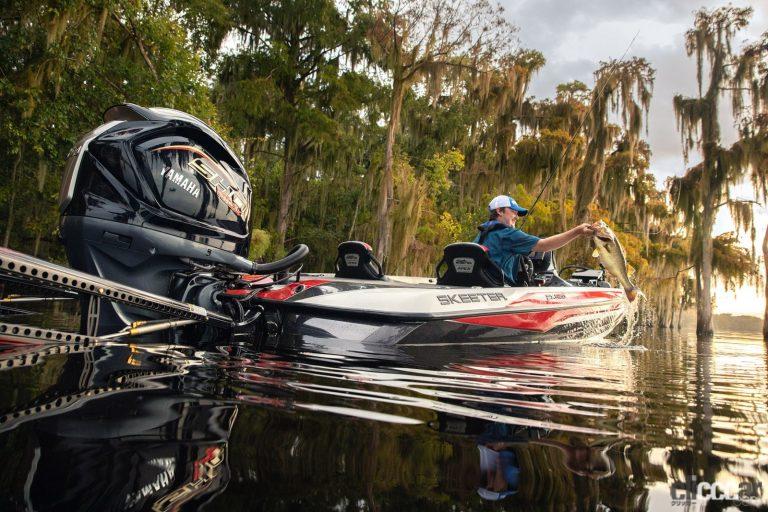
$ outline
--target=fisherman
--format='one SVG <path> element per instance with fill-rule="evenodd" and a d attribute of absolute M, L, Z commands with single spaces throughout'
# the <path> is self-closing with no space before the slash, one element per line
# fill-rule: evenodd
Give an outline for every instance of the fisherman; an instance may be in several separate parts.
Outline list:
<path fill-rule="evenodd" d="M 515 200 L 509 196 L 499 194 L 489 202 L 490 219 L 477 228 L 481 231 L 473 241 L 488 248 L 488 255 L 503 271 L 507 280 L 513 284 L 518 284 L 517 280 L 520 256 L 528 256 L 532 252 L 547 252 L 561 248 L 581 236 L 592 236 L 598 228 L 598 223 L 592 224 L 584 223 L 562 233 L 545 238 L 540 238 L 526 233 L 514 226 L 518 218 L 527 215 L 528 210 L 519 206 Z"/>

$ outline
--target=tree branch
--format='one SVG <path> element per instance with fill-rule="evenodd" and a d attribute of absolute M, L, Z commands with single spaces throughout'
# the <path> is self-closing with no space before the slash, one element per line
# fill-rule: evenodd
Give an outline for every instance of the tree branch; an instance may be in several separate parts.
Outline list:
<path fill-rule="evenodd" d="M 652 278 L 655 280 L 664 280 L 677 279 L 680 273 L 685 272 L 695 267 L 695 265 L 691 265 L 691 266 L 679 270 L 672 276 L 668 276 L 664 277 Z"/>
<path fill-rule="evenodd" d="M 259 149 L 253 149 L 255 150 L 251 150 L 255 153 L 260 153 L 281 158 L 285 155 L 277 153 L 271 151 Z"/>
<path fill-rule="evenodd" d="M 713 207 L 715 208 L 712 209 L 717 209 L 723 206 L 725 206 L 733 202 L 743 203 L 754 204 L 759 206 L 761 203 L 757 201 L 753 200 L 730 200 L 721 203 Z"/>
<path fill-rule="evenodd" d="M 115 12 L 112 12 L 113 16 L 118 23 L 136 42 L 140 52 L 145 62 L 148 66 L 154 78 L 157 80 L 159 79 L 156 69 L 149 56 L 145 48 L 142 40 L 130 16 L 125 15 L 131 27 L 130 30 L 123 22 Z"/>

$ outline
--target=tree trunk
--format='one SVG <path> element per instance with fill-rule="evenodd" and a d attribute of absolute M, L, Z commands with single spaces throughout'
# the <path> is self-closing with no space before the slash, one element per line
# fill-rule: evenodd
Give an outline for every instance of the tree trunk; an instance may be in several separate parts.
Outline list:
<path fill-rule="evenodd" d="M 35 209 L 35 214 L 39 220 L 44 216 L 43 208 L 45 208 L 46 204 L 43 193 L 48 170 L 48 165 L 44 160 L 40 160 L 38 164 L 37 183 L 38 200 Z M 39 223 L 36 227 L 36 232 L 34 245 L 33 256 L 38 257 L 40 248 L 43 228 Z"/>
<path fill-rule="evenodd" d="M 34 245 L 33 254 L 34 258 L 39 256 L 39 252 L 41 241 L 41 235 L 42 235 L 40 231 L 38 231 L 35 236 L 35 240 Z"/>
<path fill-rule="evenodd" d="M 768 226 L 767 226 L 763 241 L 762 248 L 765 270 L 766 270 L 766 283 L 764 291 L 766 302 L 764 317 L 763 333 L 764 339 L 768 341 Z"/>
<path fill-rule="evenodd" d="M 279 249 L 283 248 L 285 242 L 288 224 L 290 207 L 291 207 L 294 184 L 295 164 L 293 155 L 295 142 L 293 139 L 293 134 L 286 135 L 286 140 L 283 159 L 284 163 L 284 170 L 281 178 L 279 207 L 277 223 L 277 235 L 278 233 L 277 245 Z"/>
<path fill-rule="evenodd" d="M 20 164 L 23 157 L 23 145 L 20 149 L 12 168 L 12 172 L 10 181 L 11 189 L 6 229 L 3 241 L 3 247 L 8 247 L 13 229 L 13 224 L 15 213 L 15 203 L 17 187 L 15 185 L 17 173 Z"/>
<path fill-rule="evenodd" d="M 364 194 L 361 188 L 356 202 L 355 209 L 352 220 L 347 239 L 352 240 L 356 225 L 356 223 L 362 198 Z"/>
<path fill-rule="evenodd" d="M 712 233 L 714 218 L 714 210 L 706 206 L 702 214 L 701 239 L 701 254 L 700 277 L 697 281 L 697 336 L 711 336 L 713 333 L 711 292 L 712 274 L 713 242 Z"/>
<path fill-rule="evenodd" d="M 396 134 L 399 130 L 400 117 L 405 89 L 405 84 L 402 79 L 395 77 L 393 84 L 390 119 L 388 125 L 383 174 L 380 186 L 377 214 L 379 221 L 379 237 L 376 256 L 384 264 L 390 249 L 392 230 L 390 215 L 394 199 L 393 172 L 394 147 Z"/>
<path fill-rule="evenodd" d="M 678 289 L 681 290 L 681 294 L 679 298 L 678 310 L 677 317 L 677 323 L 676 327 L 678 331 L 682 329 L 682 315 L 683 315 L 686 303 L 686 298 L 684 288 L 684 282 L 681 282 Z M 676 289 L 677 288 L 678 284 L 675 284 Z"/>

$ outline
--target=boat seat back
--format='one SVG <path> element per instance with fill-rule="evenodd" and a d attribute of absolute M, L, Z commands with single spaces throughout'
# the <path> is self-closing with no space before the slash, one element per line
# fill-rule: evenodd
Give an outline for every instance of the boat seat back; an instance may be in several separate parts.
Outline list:
<path fill-rule="evenodd" d="M 486 247 L 475 243 L 454 243 L 445 247 L 443 257 L 436 267 L 437 284 L 442 285 L 471 287 L 475 286 L 486 287 L 503 287 L 505 282 L 504 272 L 492 261 L 488 255 Z"/>
<path fill-rule="evenodd" d="M 345 278 L 375 280 L 385 280 L 381 264 L 374 257 L 371 246 L 364 242 L 358 241 L 346 241 L 338 245 L 338 255 L 335 263 L 336 277 Z"/>

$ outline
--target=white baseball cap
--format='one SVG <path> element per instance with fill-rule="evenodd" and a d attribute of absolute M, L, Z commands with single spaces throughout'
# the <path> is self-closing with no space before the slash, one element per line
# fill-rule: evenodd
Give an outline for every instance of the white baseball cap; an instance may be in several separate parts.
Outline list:
<path fill-rule="evenodd" d="M 496 501 L 500 500 L 517 493 L 517 490 L 498 492 L 492 491 L 483 487 L 479 487 L 477 490 L 478 495 L 482 498 L 486 500 L 492 501 Z"/>
<path fill-rule="evenodd" d="M 519 216 L 524 216 L 528 214 L 528 210 L 519 206 L 515 200 L 509 196 L 505 195 L 500 195 L 493 198 L 490 202 L 488 207 L 489 211 L 493 211 L 498 208 L 510 208 L 518 212 Z"/>

